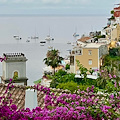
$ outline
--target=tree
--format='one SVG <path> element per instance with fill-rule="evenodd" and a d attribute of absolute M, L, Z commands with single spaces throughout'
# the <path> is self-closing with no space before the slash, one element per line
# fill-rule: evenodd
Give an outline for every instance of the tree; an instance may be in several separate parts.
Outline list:
<path fill-rule="evenodd" d="M 54 71 L 54 75 L 55 73 L 55 68 L 59 66 L 59 65 L 63 59 L 64 58 L 59 56 L 59 51 L 54 49 L 50 50 L 49 49 L 46 56 L 48 57 L 44 58 L 43 62 L 44 60 L 45 64 L 52 67 Z"/>
<path fill-rule="evenodd" d="M 88 69 L 86 68 L 81 64 L 80 64 L 79 60 L 76 60 L 77 65 L 79 68 L 80 72 L 80 76 L 84 75 L 82 76 L 85 76 L 82 78 L 86 81 Z"/>
<path fill-rule="evenodd" d="M 114 10 L 111 10 L 111 14 L 114 14 Z"/>

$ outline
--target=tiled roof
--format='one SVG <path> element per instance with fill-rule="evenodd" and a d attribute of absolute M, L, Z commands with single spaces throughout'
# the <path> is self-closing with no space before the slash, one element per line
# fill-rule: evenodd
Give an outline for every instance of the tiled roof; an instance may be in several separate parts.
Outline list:
<path fill-rule="evenodd" d="M 77 40 L 83 42 L 84 42 L 92 38 L 88 37 L 83 37 Z"/>
<path fill-rule="evenodd" d="M 12 88 L 10 88 L 10 92 L 12 96 L 11 97 L 13 101 L 12 103 L 16 105 L 18 108 L 18 109 L 22 109 L 25 108 L 25 94 L 26 86 L 15 86 Z M 43 92 L 37 91 L 37 96 L 38 106 L 42 108 L 44 107 L 44 101 L 46 94 Z M 0 97 L 4 96 L 4 95 L 7 96 L 8 94 L 8 93 L 5 95 L 5 92 L 7 88 L 7 85 L 3 84 L 0 84 Z M 52 89 L 51 87 L 51 90 L 54 91 L 55 96 L 56 95 L 61 95 L 63 93 L 71 93 L 69 91 L 58 89 Z M 30 87 L 28 86 L 27 86 L 28 88 Z"/>
<path fill-rule="evenodd" d="M 18 108 L 19 109 L 21 109 L 25 107 L 25 86 L 14 86 L 14 88 L 10 88 L 10 92 L 9 92 L 11 95 L 11 99 L 13 100 L 12 103 L 16 105 Z M 5 92 L 7 88 L 7 85 L 1 84 L 0 84 L 0 97 L 4 96 L 4 95 L 7 96 L 8 94 L 8 93 L 5 95 Z"/>

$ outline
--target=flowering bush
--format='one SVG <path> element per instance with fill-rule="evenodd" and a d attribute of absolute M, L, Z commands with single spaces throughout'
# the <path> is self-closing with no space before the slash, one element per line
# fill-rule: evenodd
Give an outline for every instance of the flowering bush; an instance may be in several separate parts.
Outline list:
<path fill-rule="evenodd" d="M 109 95 L 97 94 L 93 93 L 94 91 L 94 86 L 90 87 L 92 88 L 87 88 L 87 92 L 78 90 L 76 94 L 67 94 L 65 93 L 59 96 L 56 96 L 53 91 L 52 93 L 50 89 L 51 88 L 46 88 L 42 86 L 36 85 L 31 87 L 31 89 L 35 89 L 44 92 L 46 95 L 44 102 L 45 106 L 42 110 L 40 107 L 36 107 L 35 109 L 31 110 L 28 108 L 24 109 L 20 109 L 18 110 L 16 105 L 12 104 L 12 99 L 11 101 L 10 97 L 12 95 L 8 94 L 10 89 L 12 87 L 15 87 L 11 84 L 13 83 L 9 83 L 7 88 L 6 93 L 9 96 L 4 96 L 0 98 L 0 104 L 1 102 L 0 109 L 0 119 L 3 120 L 105 120 L 109 119 L 114 120 L 119 120 L 120 116 L 120 93 L 116 94 L 112 95 L 114 94 Z"/>
<path fill-rule="evenodd" d="M 39 91 L 44 92 L 45 95 L 46 93 L 46 96 L 44 100 L 44 104 L 45 104 L 44 108 L 37 107 L 34 109 L 30 110 L 29 108 L 23 109 L 18 109 L 16 105 L 12 104 L 12 101 L 10 91 L 12 87 L 13 89 L 12 79 L 10 79 L 10 83 L 9 83 L 5 92 L 4 96 L 0 97 L 0 120 L 119 120 L 120 118 L 120 93 L 118 89 L 116 94 L 98 94 L 94 93 L 94 86 L 87 88 L 86 92 L 84 91 L 79 91 L 81 90 L 76 91 L 76 94 L 70 94 L 72 93 L 66 94 L 66 93 L 59 95 L 58 96 L 54 94 L 54 90 L 52 90 L 49 88 L 44 87 L 39 85 L 40 84 L 29 87 L 32 89 L 35 89 Z M 118 85 L 116 84 L 118 83 L 117 81 L 114 85 L 115 89 Z M 7 58 L 0 58 L 1 61 L 5 60 Z M 111 80 L 111 77 L 116 78 L 116 76 L 109 76 Z"/>

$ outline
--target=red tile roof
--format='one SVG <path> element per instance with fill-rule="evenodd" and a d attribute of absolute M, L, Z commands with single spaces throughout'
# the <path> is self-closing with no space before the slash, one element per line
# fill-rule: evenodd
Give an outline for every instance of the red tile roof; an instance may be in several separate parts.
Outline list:
<path fill-rule="evenodd" d="M 113 9 L 115 10 L 120 10 L 120 6 L 115 8 Z"/>
<path fill-rule="evenodd" d="M 92 38 L 88 37 L 80 37 L 82 38 L 78 39 L 78 41 L 84 42 Z"/>

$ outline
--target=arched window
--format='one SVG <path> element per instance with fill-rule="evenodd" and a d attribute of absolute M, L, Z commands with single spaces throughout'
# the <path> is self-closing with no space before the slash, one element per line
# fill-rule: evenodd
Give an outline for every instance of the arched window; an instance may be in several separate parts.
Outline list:
<path fill-rule="evenodd" d="M 18 77 L 18 72 L 16 70 L 14 73 L 13 79 L 17 79 Z"/>

